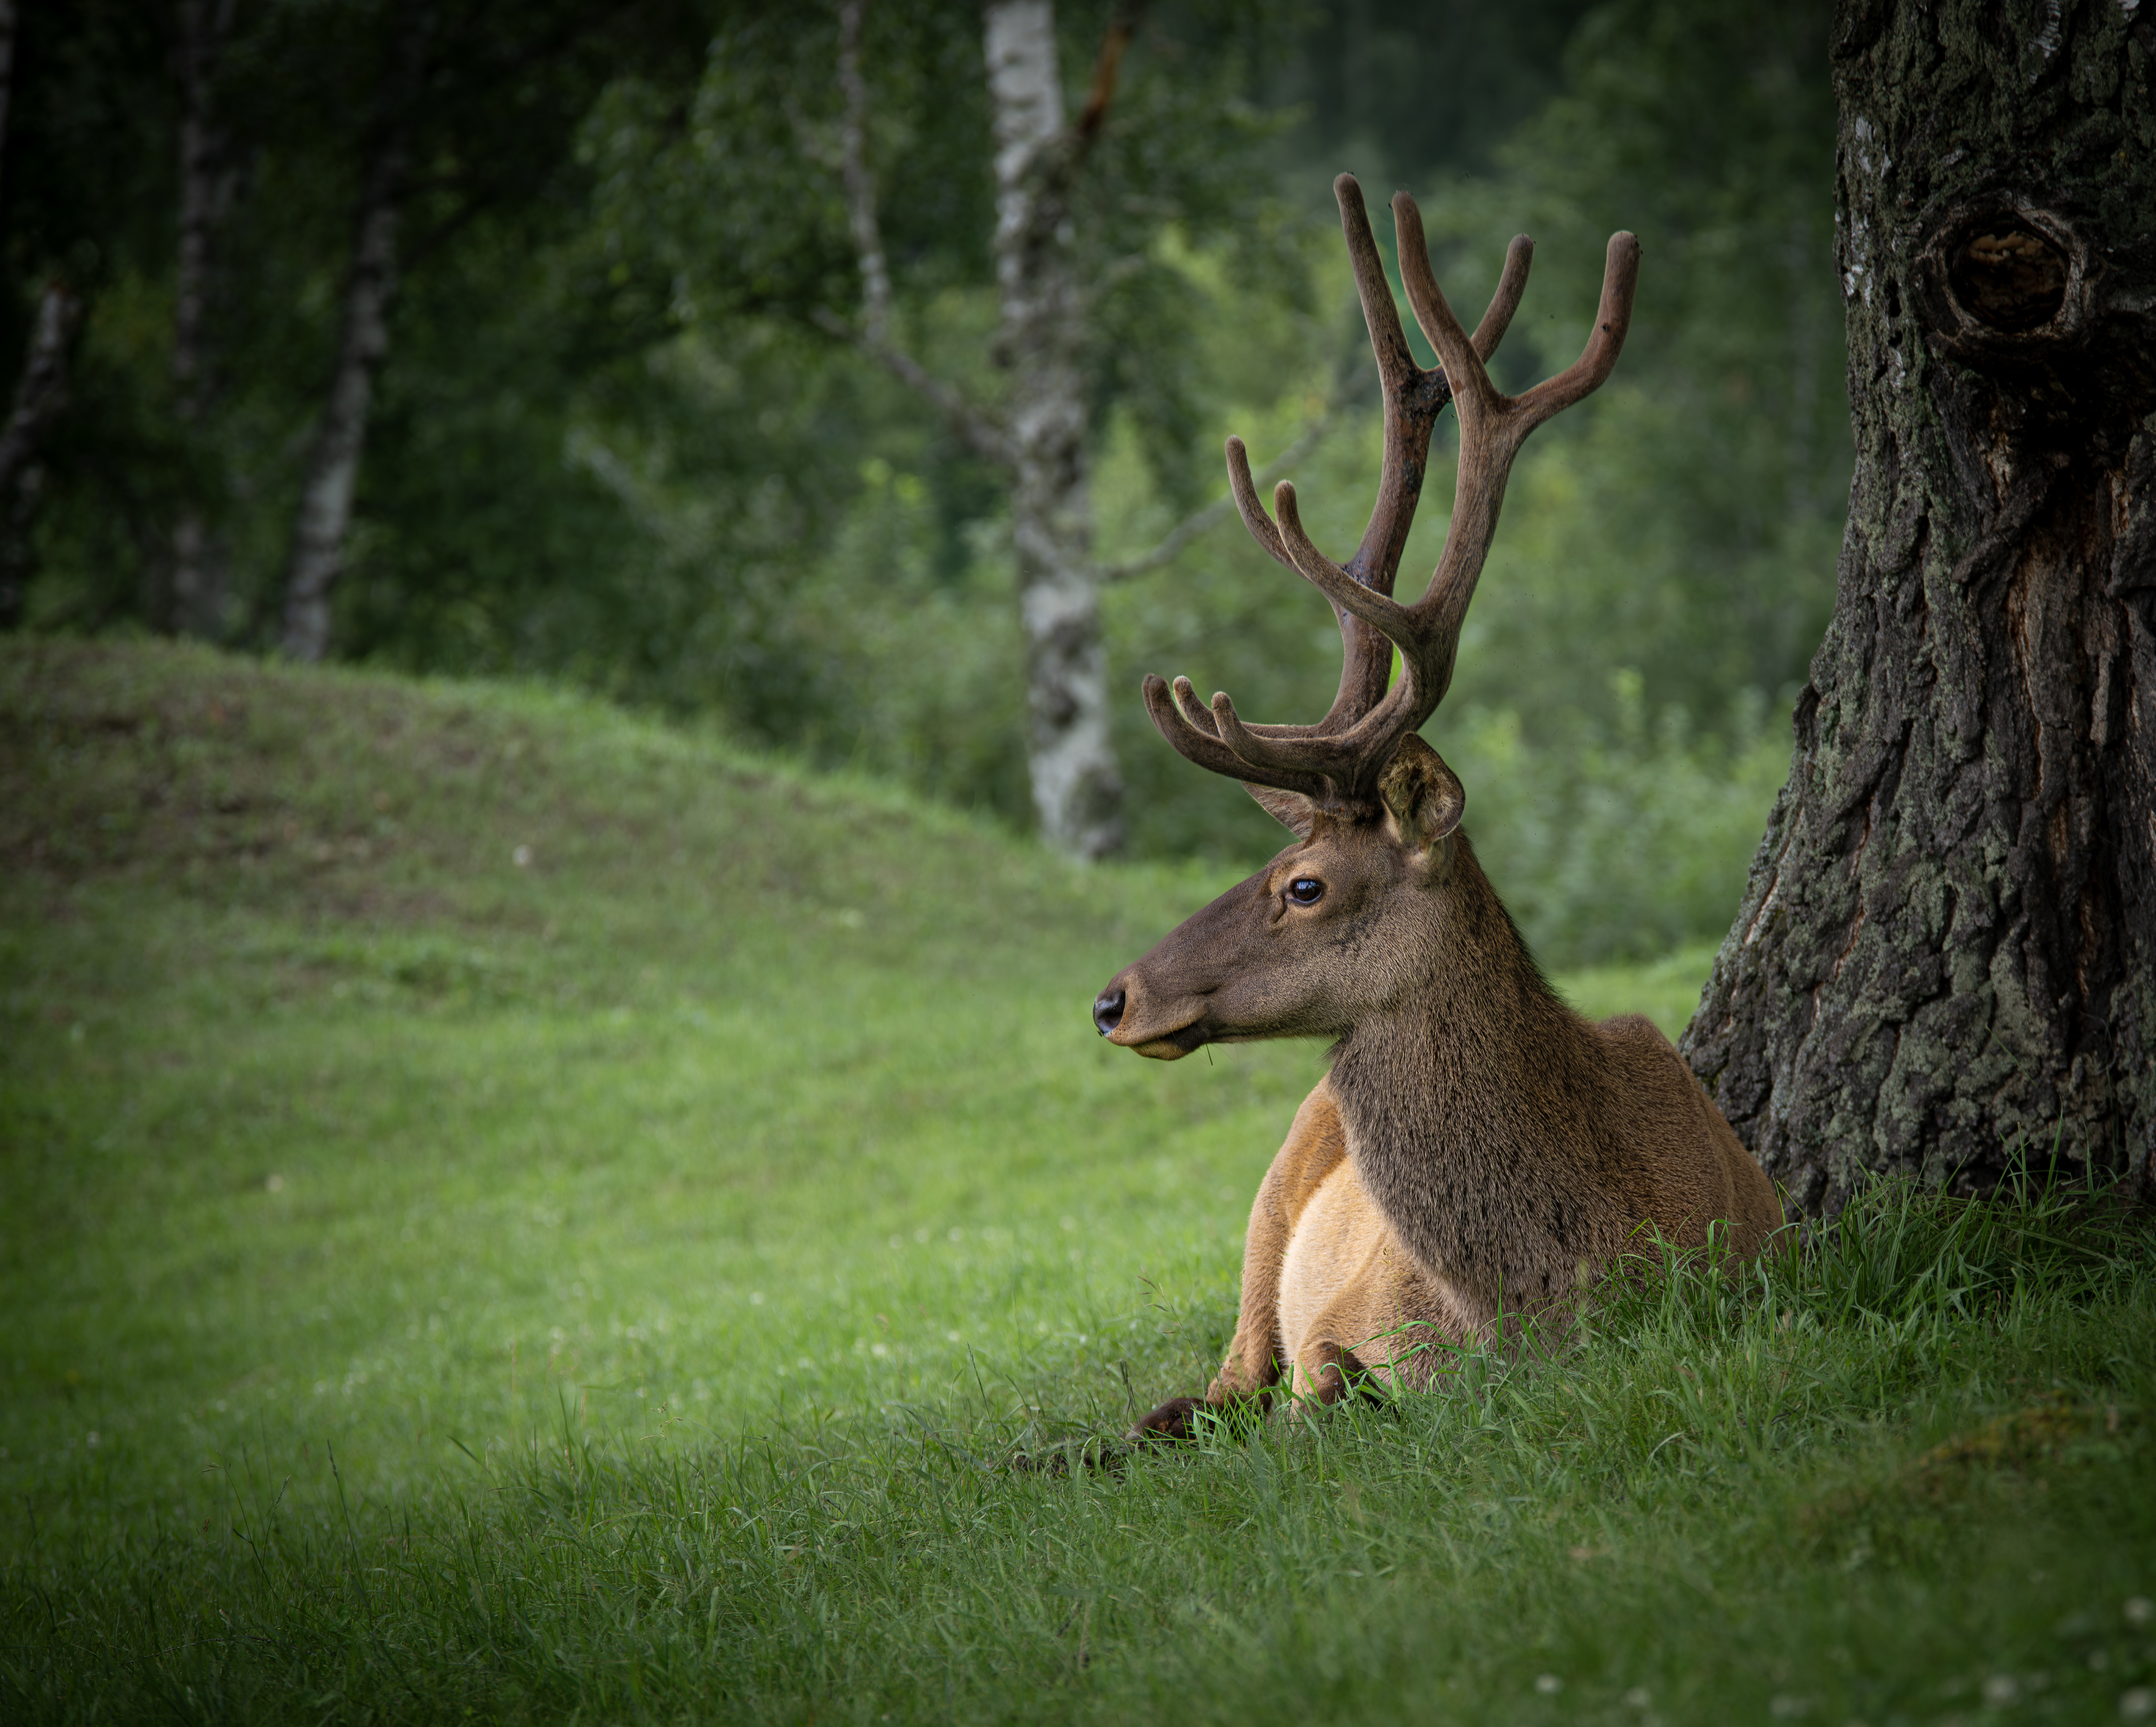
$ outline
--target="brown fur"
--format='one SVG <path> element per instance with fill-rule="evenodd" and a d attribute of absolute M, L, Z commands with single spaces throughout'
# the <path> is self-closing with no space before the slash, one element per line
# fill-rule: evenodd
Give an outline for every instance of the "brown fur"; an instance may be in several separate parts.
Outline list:
<path fill-rule="evenodd" d="M 1307 836 L 1183 926 L 1110 985 L 1126 997 L 1114 1041 L 1169 1060 L 1208 1042 L 1304 1035 L 1337 1038 L 1330 1075 L 1307 1098 L 1256 1200 L 1246 1244 L 1242 1308 L 1234 1345 L 1204 1401 L 1214 1406 L 1270 1393 L 1282 1376 L 1323 1402 L 1344 1395 L 1358 1370 L 1394 1383 L 1423 1381 L 1450 1347 L 1494 1342 L 1522 1318 L 1550 1312 L 1656 1235 L 1680 1246 L 1701 1247 L 1718 1224 L 1736 1256 L 1755 1253 L 1782 1220 L 1773 1188 L 1660 1031 L 1638 1015 L 1591 1024 L 1563 1005 L 1542 979 L 1461 833 L 1455 784 L 1418 738 L 1403 741 L 1382 810 L 1344 816 L 1304 808 Z M 1179 1399 L 1148 1416 L 1149 1431 L 1175 1431 L 1194 1403 Z M 1291 881 L 1322 880 L 1325 897 L 1306 907 L 1287 897 Z"/>

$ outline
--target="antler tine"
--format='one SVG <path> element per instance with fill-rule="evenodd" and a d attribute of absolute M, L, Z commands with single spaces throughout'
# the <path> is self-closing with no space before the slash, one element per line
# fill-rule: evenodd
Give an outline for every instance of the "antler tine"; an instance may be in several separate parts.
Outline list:
<path fill-rule="evenodd" d="M 1477 357 L 1486 362 L 1496 349 L 1516 313 L 1531 270 L 1535 243 L 1525 234 L 1516 235 L 1509 244 L 1497 287 L 1471 341 Z M 1428 266 L 1426 249 L 1422 245 L 1419 213 L 1412 198 L 1404 193 L 1396 195 L 1394 207 L 1397 226 L 1401 203 L 1405 203 L 1417 243 L 1415 249 L 1426 270 Z"/>
<path fill-rule="evenodd" d="M 1401 650 L 1404 676 L 1353 731 L 1374 748 L 1382 736 L 1397 737 L 1419 726 L 1442 701 L 1452 676 L 1459 635 L 1496 527 L 1512 464 L 1526 437 L 1539 424 L 1585 397 L 1607 378 L 1624 344 L 1636 284 L 1640 247 L 1634 235 L 1622 232 L 1610 239 L 1595 330 L 1578 360 L 1565 372 L 1513 399 L 1497 391 L 1439 287 L 1422 245 L 1401 244 L 1404 280 L 1416 316 L 1454 379 L 1461 435 L 1454 510 L 1443 553 L 1423 598 L 1405 609 L 1404 628 L 1394 637 Z M 1419 218 L 1410 202 L 1395 212 L 1420 239 Z"/>
<path fill-rule="evenodd" d="M 1352 173 L 1342 173 L 1333 182 L 1352 269 L 1374 358 L 1389 396 L 1415 382 L 1420 373 L 1409 347 L 1358 180 Z"/>
<path fill-rule="evenodd" d="M 1327 595 L 1335 606 L 1367 624 L 1386 644 L 1389 654 L 1393 640 L 1413 630 L 1409 611 L 1386 594 L 1358 582 L 1350 571 L 1332 562 L 1315 546 L 1301 523 L 1296 491 L 1291 481 L 1281 481 L 1276 487 L 1275 511 L 1279 522 L 1279 532 L 1292 567 Z"/>
<path fill-rule="evenodd" d="M 1334 188 L 1356 286 L 1386 403 L 1386 472 L 1393 472 L 1397 403 L 1423 376 L 1409 347 L 1358 182 L 1351 173 L 1337 176 Z M 1245 527 L 1263 549 L 1285 567 L 1294 567 L 1255 491 L 1243 440 L 1231 436 L 1225 447 L 1231 491 Z M 1381 576 L 1384 589 L 1389 593 L 1397 562 L 1397 553 Z M 1371 547 L 1373 534 L 1366 532 L 1363 547 Z M 1384 658 L 1389 668 L 1389 647 Z"/>
<path fill-rule="evenodd" d="M 1420 494 L 1431 431 L 1450 393 L 1446 380 L 1415 365 L 1373 234 L 1359 183 L 1352 174 L 1341 174 L 1333 182 L 1343 234 L 1380 383 L 1383 405 L 1382 465 L 1378 491 L 1363 536 L 1346 568 L 1360 586 L 1389 596 Z M 1377 703 L 1390 679 L 1393 644 L 1360 623 L 1335 599 L 1334 609 L 1342 639 L 1342 668 L 1334 701 L 1314 731 L 1327 735 L 1344 729 Z"/>
<path fill-rule="evenodd" d="M 1245 761 L 1210 730 L 1202 729 L 1179 711 L 1166 682 L 1157 675 L 1146 676 L 1142 691 L 1149 716 L 1167 742 L 1187 759 L 1204 768 L 1243 782 L 1295 791 L 1320 800 L 1330 800 L 1332 790 L 1323 774 L 1296 767 L 1281 768 Z M 1178 678 L 1174 696 L 1182 699 L 1190 691 L 1188 680 Z"/>
<path fill-rule="evenodd" d="M 1594 326 L 1578 359 L 1567 371 L 1534 387 L 1518 398 L 1518 407 L 1527 422 L 1519 436 L 1598 389 L 1613 371 L 1626 337 L 1634 303 L 1640 254 L 1640 243 L 1630 231 L 1620 231 L 1612 235 L 1606 249 L 1604 282 Z"/>
<path fill-rule="evenodd" d="M 1419 324 L 1436 352 L 1451 385 L 1465 445 L 1471 417 L 1480 409 L 1485 414 L 1503 399 L 1490 379 L 1476 342 L 1465 332 L 1438 285 L 1429 259 L 1419 208 L 1412 198 L 1402 193 L 1394 202 L 1404 286 Z M 1514 281 L 1514 261 L 1519 248 L 1516 239 L 1484 324 L 1497 313 L 1510 286 L 1514 294 L 1512 306 L 1505 307 L 1502 327 L 1508 324 L 1520 290 L 1524 288 L 1532 244 Z"/>
<path fill-rule="evenodd" d="M 1245 446 L 1240 437 L 1231 434 L 1226 440 L 1225 451 L 1232 496 L 1242 520 L 1254 540 L 1277 562 L 1291 568 L 1294 567 L 1256 492 Z"/>
<path fill-rule="evenodd" d="M 1200 733 L 1217 737 L 1218 733 L 1210 709 L 1197 699 L 1194 688 L 1187 676 L 1179 676 L 1172 681 L 1171 686 L 1178 711 L 1194 729 Z"/>
<path fill-rule="evenodd" d="M 1337 772 L 1341 763 L 1327 755 L 1313 760 L 1276 746 L 1306 743 L 1312 735 L 1308 727 L 1245 723 L 1235 715 L 1231 699 L 1224 692 L 1216 692 L 1211 706 L 1199 702 L 1189 679 L 1178 676 L 1169 685 L 1176 708 L 1189 729 L 1203 738 L 1219 738 L 1249 768 L 1277 768 L 1323 779 Z"/>
<path fill-rule="evenodd" d="M 1216 733 L 1235 756 L 1250 767 L 1245 779 L 1276 784 L 1313 783 L 1323 789 L 1317 794 L 1327 805 L 1336 805 L 1343 793 L 1351 793 L 1357 776 L 1357 765 L 1352 753 L 1343 750 L 1338 738 L 1315 735 L 1306 729 L 1246 726 L 1239 717 L 1230 697 L 1223 691 L 1213 697 L 1211 716 Z"/>

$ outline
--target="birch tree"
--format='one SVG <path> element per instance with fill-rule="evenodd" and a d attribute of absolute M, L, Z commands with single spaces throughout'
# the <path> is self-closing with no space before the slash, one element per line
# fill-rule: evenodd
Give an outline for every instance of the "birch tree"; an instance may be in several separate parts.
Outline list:
<path fill-rule="evenodd" d="M 994 356 L 1010 377 L 1011 518 L 1021 615 L 1028 646 L 1029 752 L 1033 795 L 1044 838 L 1055 848 L 1089 859 L 1121 848 L 1122 784 L 1109 737 L 1106 681 L 1086 472 L 1087 418 L 1083 373 L 1084 304 L 1073 251 L 1069 188 L 1102 126 L 1133 20 L 1127 15 L 1110 27 L 1086 105 L 1075 126 L 1065 124 L 1051 0 L 1004 0 L 984 10 L 984 49 L 994 116 L 997 282 L 1002 316 Z"/>
<path fill-rule="evenodd" d="M 900 343 L 891 325 L 891 285 L 880 234 L 874 181 L 865 160 L 868 97 L 860 62 L 865 0 L 846 0 L 840 11 L 839 83 L 844 100 L 839 167 L 861 272 L 862 314 L 855 325 L 825 311 L 824 326 L 859 345 L 931 403 L 968 445 L 1008 475 L 1019 611 L 1027 645 L 1028 758 L 1033 800 L 1042 836 L 1054 848 L 1084 860 L 1109 856 L 1122 846 L 1122 782 L 1109 735 L 1106 679 L 1086 470 L 1088 424 L 1085 385 L 1086 295 L 1075 251 L 1070 192 L 1105 123 L 1137 14 L 1119 13 L 1105 35 L 1086 103 L 1075 121 L 1065 119 L 1053 0 L 996 0 L 983 9 L 983 56 L 992 107 L 996 222 L 993 245 L 999 320 L 991 355 L 1009 378 L 1006 410 L 997 415 L 926 370 Z"/>
<path fill-rule="evenodd" d="M 38 453 L 67 403 L 69 352 L 82 316 L 81 301 L 65 281 L 55 276 L 43 290 L 23 369 L 8 419 L 0 431 L 0 629 L 13 629 L 20 621 L 30 563 L 29 532 L 42 488 Z"/>
<path fill-rule="evenodd" d="M 67 402 L 69 352 L 81 318 L 81 301 L 63 276 L 54 275 L 42 290 L 11 414 L 0 430 L 0 630 L 13 630 L 21 619 L 30 560 L 28 534 L 40 492 L 38 452 Z M 4 152 L 14 74 L 16 16 L 13 0 L 0 0 L 0 152 Z"/>
<path fill-rule="evenodd" d="M 338 341 L 331 378 L 302 479 L 285 578 L 281 650 L 286 658 L 311 663 L 323 658 L 331 640 L 331 593 L 340 574 L 377 374 L 389 352 L 388 312 L 397 285 L 397 244 L 401 203 L 406 191 L 413 113 L 425 64 L 431 18 L 417 7 L 408 5 L 397 10 L 387 67 L 378 86 L 376 123 L 362 172 L 352 254 L 342 293 Z"/>
<path fill-rule="evenodd" d="M 215 388 L 208 322 L 213 248 L 234 192 L 228 132 L 215 108 L 218 63 L 233 25 L 237 0 L 182 0 L 179 10 L 178 65 L 181 104 L 178 147 L 180 191 L 173 289 L 174 322 L 172 365 L 174 415 L 184 439 L 199 441 Z M 182 634 L 215 636 L 222 632 L 224 593 L 200 500 L 192 495 L 182 499 L 172 524 L 168 626 Z"/>
<path fill-rule="evenodd" d="M 1066 112 L 1054 0 L 994 0 L 983 10 L 982 56 L 990 117 L 995 218 L 993 246 L 998 322 L 989 355 L 1004 380 L 999 408 L 981 403 L 925 367 L 904 347 L 892 317 L 893 287 L 878 223 L 875 179 L 865 158 L 869 100 L 862 64 L 865 0 L 844 0 L 839 9 L 839 84 L 844 105 L 835 155 L 860 270 L 861 312 L 852 321 L 823 308 L 815 321 L 873 357 L 933 407 L 965 445 L 1004 472 L 1027 665 L 1028 768 L 1040 835 L 1053 848 L 1086 861 L 1111 856 L 1123 845 L 1123 783 L 1111 738 L 1108 669 L 1101 632 L 1100 594 L 1106 585 L 1162 568 L 1196 537 L 1226 518 L 1224 498 L 1194 513 L 1152 550 L 1112 567 L 1097 561 L 1087 470 L 1092 426 L 1086 364 L 1101 283 L 1082 242 L 1077 198 L 1109 118 L 1142 8 L 1126 4 L 1106 25 L 1079 111 Z M 1327 415 L 1322 415 L 1262 477 L 1274 479 L 1312 447 Z"/>

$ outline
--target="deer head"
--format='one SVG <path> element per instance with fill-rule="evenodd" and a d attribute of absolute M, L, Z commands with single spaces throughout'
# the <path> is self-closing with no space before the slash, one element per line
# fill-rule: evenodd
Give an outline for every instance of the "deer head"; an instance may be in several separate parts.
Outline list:
<path fill-rule="evenodd" d="M 1173 1060 L 1206 1043 L 1296 1036 L 1339 1036 L 1405 997 L 1424 994 L 1445 966 L 1477 971 L 1491 954 L 1476 928 L 1504 914 L 1491 896 L 1449 893 L 1464 871 L 1481 879 L 1457 831 L 1466 798 L 1458 778 L 1416 732 L 1437 708 L 1450 681 L 1460 630 L 1497 525 L 1510 467 L 1532 429 L 1599 388 L 1615 364 L 1630 322 L 1640 247 L 1629 232 L 1611 237 L 1596 325 L 1578 360 L 1517 398 L 1500 393 L 1484 369 L 1517 308 L 1531 266 L 1532 243 L 1516 237 L 1487 312 L 1471 339 L 1443 297 L 1430 265 L 1419 208 L 1404 192 L 1393 200 L 1402 277 L 1417 320 L 1441 364 L 1424 371 L 1411 357 L 1355 179 L 1343 174 L 1334 182 L 1350 258 L 1379 374 L 1384 405 L 1383 464 L 1377 501 L 1358 550 L 1345 566 L 1325 558 L 1302 529 L 1291 483 L 1279 485 L 1270 518 L 1255 490 L 1244 445 L 1231 436 L 1225 447 L 1231 486 L 1246 527 L 1270 555 L 1317 586 L 1332 604 L 1342 635 L 1343 671 L 1331 711 L 1314 726 L 1247 724 L 1224 691 L 1203 706 L 1188 680 L 1147 676 L 1143 696 L 1153 722 L 1179 753 L 1204 768 L 1238 779 L 1298 840 L 1111 980 L 1093 1006 L 1101 1035 L 1149 1056 Z M 1450 399 L 1460 426 L 1455 505 L 1444 551 L 1421 599 L 1403 605 L 1390 596 L 1421 486 L 1435 420 Z M 1396 648 L 1402 675 L 1389 677 Z"/>

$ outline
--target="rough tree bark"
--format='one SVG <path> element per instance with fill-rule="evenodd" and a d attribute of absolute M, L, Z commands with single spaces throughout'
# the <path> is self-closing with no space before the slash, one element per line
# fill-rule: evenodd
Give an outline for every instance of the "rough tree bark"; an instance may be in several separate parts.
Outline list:
<path fill-rule="evenodd" d="M 1048 0 L 999 0 L 985 9 L 984 44 L 993 109 L 998 216 L 994 249 L 1001 316 L 994 355 L 1012 379 L 1006 424 L 1013 456 L 1012 527 L 1028 655 L 1029 768 L 1033 794 L 1044 837 L 1059 850 L 1089 859 L 1121 849 L 1122 785 L 1109 732 L 1106 678 L 1086 470 L 1083 293 L 1074 251 L 1069 198 L 1074 167 L 1099 123 L 1100 91 L 1075 129 L 1065 126 L 1053 7 Z"/>
<path fill-rule="evenodd" d="M 1837 254 L 1845 301 L 1857 459 L 1835 615 L 1796 709 L 1796 755 L 1684 1052 L 1798 1212 L 1830 1213 L 1871 1173 L 1901 1170 L 1961 1190 L 1980 1190 L 2015 1167 L 2148 1183 L 2156 1123 L 2156 111 L 2149 100 L 2156 21 L 2128 0 L 1844 0 L 1833 47 L 1840 113 Z"/>
<path fill-rule="evenodd" d="M 377 374 L 389 352 L 388 311 L 396 287 L 396 228 L 407 175 L 409 120 L 423 71 L 429 18 L 420 8 L 399 8 L 377 126 L 363 172 L 353 255 L 342 298 L 338 347 L 327 396 L 302 481 L 285 572 L 281 651 L 288 659 L 314 663 L 325 656 L 331 630 L 331 594 L 339 575 Z"/>
<path fill-rule="evenodd" d="M 198 434 L 214 392 L 215 381 L 207 342 L 206 321 L 214 236 L 233 197 L 226 136 L 213 109 L 217 64 L 233 21 L 236 0 L 183 0 L 179 8 L 178 67 L 181 100 L 178 147 L 180 187 L 172 362 L 175 417 L 190 439 Z M 171 527 L 167 627 L 177 633 L 214 636 L 221 633 L 224 604 L 223 571 L 198 501 L 191 497 L 182 503 Z"/>

